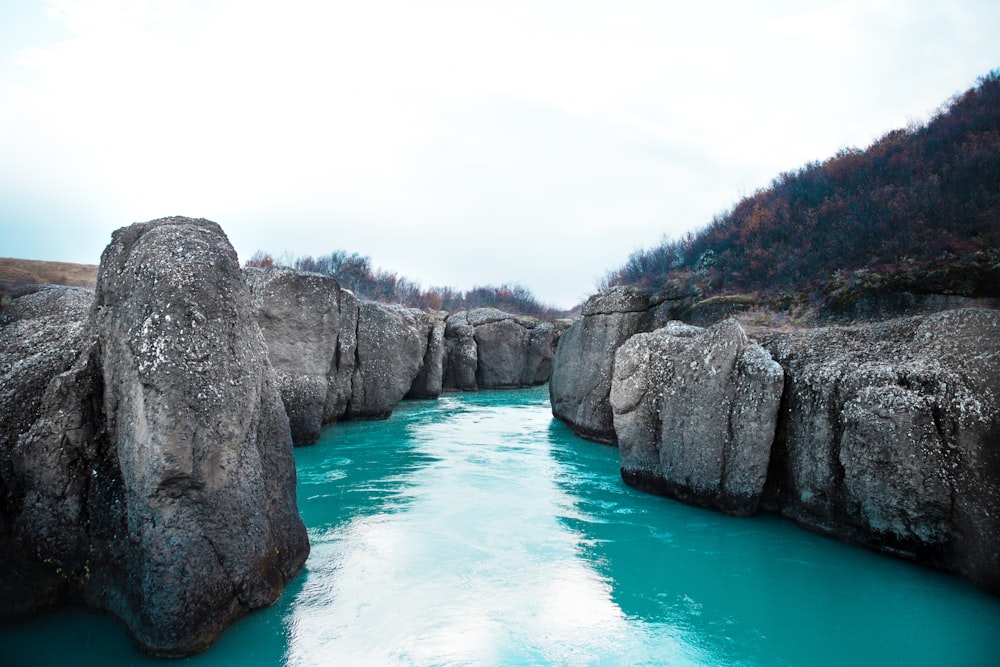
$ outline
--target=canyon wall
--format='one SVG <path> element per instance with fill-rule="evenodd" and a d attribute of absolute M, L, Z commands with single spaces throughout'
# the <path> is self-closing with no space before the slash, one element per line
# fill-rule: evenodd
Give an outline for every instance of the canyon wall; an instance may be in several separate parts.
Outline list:
<path fill-rule="evenodd" d="M 46 289 L 19 299 L 4 311 L 0 337 L 0 367 L 3 373 L 3 422 L 0 445 L 0 547 L 6 568 L 0 614 L 23 613 L 66 600 L 78 600 L 119 617 L 142 649 L 158 655 L 184 655 L 204 649 L 237 617 L 271 603 L 302 566 L 310 549 L 295 498 L 295 471 L 290 430 L 247 287 L 228 239 L 216 223 L 184 218 L 169 218 L 118 229 L 102 258 L 96 293 L 85 312 L 83 295 L 73 290 Z"/>
<path fill-rule="evenodd" d="M 862 326 L 817 328 L 788 332 L 759 330 L 752 340 L 734 319 L 702 329 L 672 321 L 659 326 L 656 305 L 642 309 L 641 295 L 624 300 L 620 289 L 593 299 L 583 317 L 563 336 L 551 379 L 553 413 L 582 436 L 619 445 L 623 480 L 640 488 L 732 514 L 752 514 L 760 508 L 778 512 L 804 526 L 858 544 L 959 573 L 988 590 L 1000 592 L 1000 367 L 1000 312 L 986 309 L 962 309 Z"/>

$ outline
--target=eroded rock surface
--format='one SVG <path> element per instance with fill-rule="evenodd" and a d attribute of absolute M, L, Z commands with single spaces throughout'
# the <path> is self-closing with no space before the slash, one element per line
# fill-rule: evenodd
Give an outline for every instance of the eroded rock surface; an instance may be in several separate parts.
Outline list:
<path fill-rule="evenodd" d="M 501 389 L 537 386 L 549 380 L 556 348 L 563 329 L 552 324 L 527 317 L 522 317 L 492 308 L 478 308 L 468 311 L 460 311 L 448 316 L 445 331 L 444 389 L 449 390 Z"/>
<path fill-rule="evenodd" d="M 650 311 L 652 305 L 649 295 L 630 287 L 616 287 L 589 298 L 582 310 L 582 316 L 561 337 L 554 358 L 550 382 L 550 399 L 554 416 L 565 422 L 576 434 L 589 439 L 613 444 L 617 442 L 613 421 L 613 412 L 609 400 L 615 351 L 634 334 L 651 330 L 655 320 Z"/>
<path fill-rule="evenodd" d="M 787 373 L 786 393 L 768 484 L 768 504 L 797 522 L 857 543 L 956 571 L 994 592 L 1000 592 L 1000 312 L 970 308 L 858 327 L 836 327 L 775 335 L 763 343 Z"/>
<path fill-rule="evenodd" d="M 424 364 L 425 356 L 434 326 L 430 315 L 420 310 L 361 301 L 358 314 L 356 363 L 352 381 L 352 393 L 346 414 L 347 418 L 366 419 L 383 419 L 389 416 L 394 408 L 411 389 Z"/>
<path fill-rule="evenodd" d="M 352 379 L 355 363 L 358 302 L 349 291 L 341 290 L 337 281 L 328 276 L 285 269 L 249 269 L 243 271 L 252 292 L 258 320 L 267 344 L 269 359 L 276 372 L 283 402 L 289 419 L 293 441 L 297 445 L 311 444 L 318 440 L 322 426 L 334 422 L 345 414 L 352 392 Z"/>
<path fill-rule="evenodd" d="M 616 351 L 610 399 L 620 452 L 622 476 L 628 484 L 698 505 L 736 514 L 752 514 L 757 510 L 764 487 L 783 384 L 782 368 L 761 347 L 750 341 L 736 320 L 727 320 L 704 330 L 674 321 L 656 331 L 634 335 Z"/>
<path fill-rule="evenodd" d="M 27 531 L 21 519 L 26 502 L 30 505 L 34 500 L 33 477 L 60 474 L 62 467 L 52 453 L 35 462 L 19 443 L 21 435 L 26 433 L 44 410 L 60 409 L 58 405 L 42 405 L 46 389 L 54 378 L 69 370 L 83 349 L 93 346 L 85 326 L 94 295 L 90 289 L 49 286 L 13 300 L 0 314 L 0 559 L 5 573 L 0 579 L 0 615 L 24 613 L 56 602 L 66 593 L 63 578 L 36 557 L 33 529 Z M 80 532 L 74 525 L 66 526 L 60 517 L 60 524 L 46 527 L 50 537 L 58 539 L 60 532 L 75 546 Z M 79 513 L 66 511 L 66 522 L 72 521 Z M 31 470 L 33 463 L 41 464 L 41 470 Z"/>
<path fill-rule="evenodd" d="M 272 602 L 305 561 L 309 544 L 297 510 L 290 430 L 247 288 L 228 240 L 215 222 L 169 217 L 117 230 L 102 258 L 94 306 L 84 326 L 79 353 L 72 354 L 76 341 L 60 353 L 73 362 L 47 381 L 36 416 L 27 428 L 4 415 L 4 539 L 24 561 L 5 563 L 9 571 L 29 574 L 4 590 L 3 612 L 20 612 L 61 600 L 78 599 L 120 617 L 141 648 L 159 655 L 182 655 L 205 649 L 237 616 Z M 17 398 L 35 390 L 18 375 L 5 389 Z"/>
<path fill-rule="evenodd" d="M 514 388 L 534 386 L 546 382 L 551 374 L 552 360 L 558 338 L 557 329 L 551 324 L 510 314 L 494 308 L 481 308 L 468 311 L 466 318 L 472 327 L 477 352 L 476 385 L 481 388 Z"/>

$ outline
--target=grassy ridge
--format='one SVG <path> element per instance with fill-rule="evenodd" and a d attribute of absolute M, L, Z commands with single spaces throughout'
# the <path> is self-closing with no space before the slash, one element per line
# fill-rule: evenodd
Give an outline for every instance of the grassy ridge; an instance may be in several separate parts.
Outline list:
<path fill-rule="evenodd" d="M 0 299 L 6 300 L 18 290 L 34 285 L 51 284 L 82 287 L 95 289 L 98 266 L 94 264 L 81 264 L 10 258 L 0 258 Z"/>
<path fill-rule="evenodd" d="M 949 100 L 927 124 L 889 132 L 865 150 L 845 149 L 830 158 L 778 176 L 770 186 L 747 197 L 695 234 L 634 253 L 625 265 L 609 272 L 602 285 L 629 284 L 661 292 L 671 298 L 704 299 L 731 294 L 778 295 L 804 291 L 818 300 L 852 282 L 869 283 L 875 275 L 881 287 L 911 292 L 980 297 L 997 297 L 996 273 L 1000 260 L 1000 73 L 999 69 L 981 78 L 975 87 Z"/>

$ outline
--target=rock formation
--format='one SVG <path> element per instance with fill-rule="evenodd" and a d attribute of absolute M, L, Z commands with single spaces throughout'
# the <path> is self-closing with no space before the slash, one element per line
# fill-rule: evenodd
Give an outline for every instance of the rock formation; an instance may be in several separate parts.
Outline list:
<path fill-rule="evenodd" d="M 727 320 L 704 331 L 675 321 L 653 332 L 634 335 L 616 352 L 610 400 L 620 449 L 622 477 L 632 485 L 699 505 L 737 514 L 756 513 L 764 487 L 783 384 L 782 368 L 759 346 L 750 341 L 736 320 Z"/>
<path fill-rule="evenodd" d="M 286 269 L 247 269 L 243 271 L 252 292 L 258 320 L 267 344 L 269 359 L 276 372 L 284 406 L 289 419 L 293 441 L 297 445 L 311 444 L 318 440 L 322 426 L 333 422 L 345 414 L 352 392 L 352 380 L 355 364 L 358 302 L 350 292 L 341 289 L 332 277 Z"/>
<path fill-rule="evenodd" d="M 513 388 L 534 386 L 545 383 L 550 375 L 558 335 L 554 325 L 509 314 L 494 308 L 481 308 L 468 311 L 466 318 L 472 327 L 477 353 L 476 382 L 480 388 Z"/>
<path fill-rule="evenodd" d="M 480 308 L 467 311 L 459 311 L 449 316 L 446 322 L 445 335 L 444 388 L 449 391 L 530 387 L 545 383 L 550 377 L 556 348 L 562 330 L 553 324 L 511 314 L 492 308 Z"/>
<path fill-rule="evenodd" d="M 474 327 L 468 322 L 467 311 L 459 311 L 447 317 L 445 331 L 445 349 L 443 373 L 443 390 L 448 391 L 466 391 L 478 389 L 476 374 L 478 363 L 478 353 Z"/>
<path fill-rule="evenodd" d="M 25 501 L 25 475 L 46 473 L 30 471 L 32 460 L 26 458 L 18 446 L 19 437 L 28 431 L 43 411 L 43 396 L 52 379 L 69 370 L 83 348 L 91 346 L 90 336 L 84 325 L 93 300 L 93 292 L 82 288 L 44 287 L 33 293 L 12 300 L 0 315 L 0 561 L 5 569 L 0 581 L 0 615 L 25 613 L 57 602 L 63 594 L 64 584 L 56 569 L 36 558 L 32 527 L 27 527 L 18 518 Z M 48 460 L 39 460 L 42 465 L 51 466 Z M 29 533 L 27 541 L 22 534 L 27 528 Z M 71 527 L 70 536 L 78 531 Z"/>
<path fill-rule="evenodd" d="M 750 342 L 735 321 L 724 322 L 704 331 L 678 323 L 644 334 L 663 314 L 659 306 L 645 308 L 641 296 L 614 289 L 589 301 L 582 318 L 562 337 L 552 377 L 553 412 L 581 434 L 620 445 L 623 479 L 640 487 L 732 513 L 749 514 L 759 506 L 782 513 L 805 526 L 853 542 L 960 573 L 990 591 L 1000 590 L 1000 312 L 984 309 L 963 309 L 864 326 L 824 328 L 791 332 L 756 331 L 760 346 Z M 613 412 L 612 433 L 607 432 L 606 410 Z"/>
<path fill-rule="evenodd" d="M 422 367 L 407 393 L 405 398 L 420 399 L 435 399 L 443 392 L 443 380 L 446 349 L 445 339 L 446 323 L 445 318 L 437 315 L 431 315 L 430 330 Z"/>
<path fill-rule="evenodd" d="M 78 599 L 120 617 L 142 649 L 160 655 L 182 655 L 205 649 L 237 616 L 272 602 L 305 561 L 309 546 L 295 501 L 295 470 L 288 424 L 249 293 L 228 240 L 215 222 L 169 217 L 117 230 L 102 258 L 94 306 L 78 335 L 64 335 L 56 319 L 36 328 L 45 339 L 30 373 L 10 361 L 20 348 L 29 304 L 14 305 L 15 316 L 1 330 L 5 404 L 39 406 L 16 420 L 5 409 L 0 452 L 3 498 L 0 540 L 8 573 L 0 605 L 3 613 L 19 613 L 66 599 Z"/>
<path fill-rule="evenodd" d="M 358 317 L 356 362 L 352 382 L 352 395 L 347 407 L 346 418 L 381 419 L 388 417 L 402 398 L 409 393 L 422 368 L 433 328 L 431 317 L 422 311 L 400 306 L 389 306 L 372 302 L 361 302 Z"/>
<path fill-rule="evenodd" d="M 1000 594 L 1000 312 L 969 308 L 859 327 L 836 327 L 773 335 L 763 343 L 787 373 L 786 389 L 765 501 L 770 507 L 804 525 L 847 540 L 959 572 L 980 585 Z"/>
<path fill-rule="evenodd" d="M 342 418 L 377 419 L 388 417 L 402 398 L 435 398 L 441 393 L 445 348 L 445 323 L 441 318 L 415 309 L 358 300 L 350 291 L 342 289 L 333 277 L 281 268 L 258 269 L 244 269 L 254 297 L 258 319 L 266 340 L 271 364 L 275 366 L 295 445 L 313 444 L 319 437 L 321 427 Z"/>
<path fill-rule="evenodd" d="M 318 439 L 321 427 L 341 419 L 380 419 L 388 417 L 402 398 L 435 398 L 445 391 L 524 387 L 548 381 L 560 329 L 551 324 L 487 308 L 458 312 L 447 317 L 401 306 L 359 301 L 330 277 L 287 269 L 271 268 L 265 270 L 250 268 L 244 272 L 252 291 L 257 317 L 268 346 L 270 360 L 275 369 L 296 445 L 311 444 Z"/>
<path fill-rule="evenodd" d="M 654 329 L 655 315 L 649 311 L 653 305 L 648 294 L 629 287 L 616 287 L 589 298 L 583 307 L 581 317 L 561 337 L 555 354 L 550 381 L 550 396 L 553 414 L 568 425 L 576 434 L 589 439 L 613 444 L 617 442 L 613 422 L 613 413 L 609 400 L 615 351 L 632 335 Z"/>

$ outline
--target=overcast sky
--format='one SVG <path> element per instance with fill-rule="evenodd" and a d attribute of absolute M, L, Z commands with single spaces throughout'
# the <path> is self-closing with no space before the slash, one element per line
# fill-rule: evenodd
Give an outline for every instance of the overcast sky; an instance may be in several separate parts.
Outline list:
<path fill-rule="evenodd" d="M 43 0 L 4 2 L 0 11 L 0 256 L 96 263 L 114 228 L 171 214 L 210 218 L 223 225 L 243 261 L 255 251 L 320 255 L 339 248 L 371 256 L 374 264 L 424 284 L 457 287 L 518 282 L 549 303 L 567 308 L 593 291 L 596 281 L 638 249 L 701 227 L 780 173 L 852 146 L 863 147 L 890 129 L 925 121 L 942 103 L 1000 65 L 1000 1 L 731 2 L 611 1 L 458 1 Z"/>

